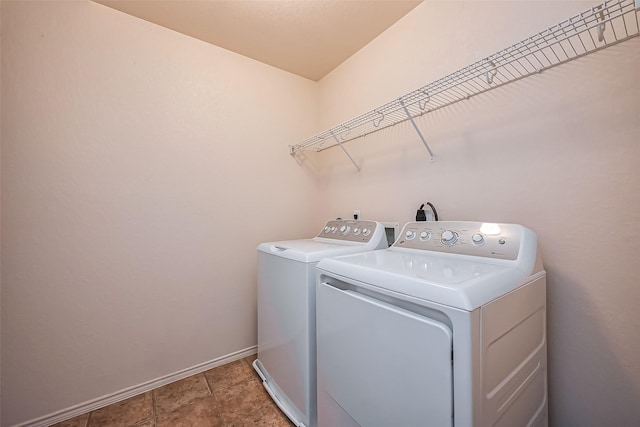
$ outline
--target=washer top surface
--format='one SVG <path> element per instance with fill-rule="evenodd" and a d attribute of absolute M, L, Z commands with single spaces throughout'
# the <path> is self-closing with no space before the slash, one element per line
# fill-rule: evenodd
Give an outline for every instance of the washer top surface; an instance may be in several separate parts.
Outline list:
<path fill-rule="evenodd" d="M 535 273 L 544 274 L 537 257 L 537 244 L 535 234 L 524 227 L 511 224 L 492 224 L 493 228 L 485 226 L 481 223 L 461 222 L 422 223 L 408 223 L 394 245 L 389 249 L 322 260 L 318 265 L 319 272 L 339 278 L 344 278 L 425 300 L 470 311 L 526 283 Z"/>
<path fill-rule="evenodd" d="M 384 227 L 380 222 L 361 220 L 335 220 L 327 222 L 317 237 L 309 239 L 292 240 L 262 243 L 258 247 L 258 251 L 293 260 L 308 263 L 317 262 L 324 258 L 357 253 L 386 248 L 387 242 Z"/>

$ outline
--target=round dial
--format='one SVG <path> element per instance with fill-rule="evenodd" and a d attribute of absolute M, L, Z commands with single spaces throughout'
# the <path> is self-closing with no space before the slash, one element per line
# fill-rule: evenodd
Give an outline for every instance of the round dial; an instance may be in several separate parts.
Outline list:
<path fill-rule="evenodd" d="M 359 235 L 361 231 L 360 228 L 356 227 L 353 230 L 353 231 L 355 235 Z"/>
<path fill-rule="evenodd" d="M 442 234 L 442 243 L 446 244 L 447 245 L 453 245 L 457 240 L 457 234 L 452 231 L 448 230 L 445 230 Z"/>
<path fill-rule="evenodd" d="M 334 233 L 336 232 L 337 228 L 336 226 L 332 226 L 331 228 L 331 232 Z"/>
<path fill-rule="evenodd" d="M 324 232 L 327 233 L 332 229 L 328 226 L 325 226 L 324 228 Z"/>
<path fill-rule="evenodd" d="M 484 241 L 484 237 L 480 234 L 474 234 L 473 233 L 472 238 L 473 243 L 478 245 L 483 243 Z"/>
<path fill-rule="evenodd" d="M 431 237 L 431 233 L 426 231 L 422 231 L 420 234 L 420 239 L 423 240 L 427 240 Z"/>
<path fill-rule="evenodd" d="M 415 238 L 415 232 L 411 230 L 410 230 L 405 233 L 406 239 L 411 240 Z"/>
<path fill-rule="evenodd" d="M 372 231 L 368 228 L 363 228 L 362 233 L 364 236 L 368 236 L 371 232 Z"/>
<path fill-rule="evenodd" d="M 343 225 L 340 229 L 340 231 L 342 235 L 346 235 L 348 234 L 350 230 L 350 226 Z"/>

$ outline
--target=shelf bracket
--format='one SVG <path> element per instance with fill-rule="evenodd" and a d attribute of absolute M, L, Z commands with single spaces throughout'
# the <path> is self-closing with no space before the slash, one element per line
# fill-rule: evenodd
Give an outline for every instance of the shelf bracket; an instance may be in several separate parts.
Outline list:
<path fill-rule="evenodd" d="M 489 61 L 488 63 L 491 67 L 491 69 L 486 72 L 486 80 L 489 85 L 493 84 L 493 79 L 497 73 L 496 65 L 493 61 Z"/>
<path fill-rule="evenodd" d="M 598 24 L 597 29 L 598 37 L 598 41 L 603 42 L 604 40 L 604 32 L 606 28 L 606 24 L 604 12 L 602 9 L 603 4 L 594 8 L 594 11 L 598 9 L 599 9 L 599 12 L 597 12 L 596 19 L 598 21 L 602 21 L 602 22 Z"/>
<path fill-rule="evenodd" d="M 377 128 L 384 119 L 385 118 L 384 113 L 381 112 L 381 111 L 373 110 L 377 113 L 377 117 L 373 119 L 373 126 Z"/>
<path fill-rule="evenodd" d="M 360 168 L 353 159 L 348 152 L 344 147 L 342 143 L 332 130 L 331 133 L 330 131 L 331 135 L 336 141 L 338 146 L 342 149 L 345 154 L 353 164 L 357 170 L 359 172 L 360 172 Z"/>
<path fill-rule="evenodd" d="M 421 90 L 421 96 L 425 97 L 424 98 L 424 99 L 419 100 L 419 108 L 424 111 L 427 105 L 430 101 L 430 97 L 429 93 L 424 90 Z"/>
<path fill-rule="evenodd" d="M 434 161 L 434 155 L 421 132 L 418 127 L 402 99 L 403 98 L 399 98 L 399 101 L 407 116 L 409 120 L 413 126 L 419 137 L 429 153 L 431 162 L 432 161 Z"/>

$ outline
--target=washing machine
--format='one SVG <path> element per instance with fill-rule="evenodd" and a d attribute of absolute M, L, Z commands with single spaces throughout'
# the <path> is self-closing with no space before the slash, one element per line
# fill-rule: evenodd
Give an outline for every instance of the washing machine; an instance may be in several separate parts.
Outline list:
<path fill-rule="evenodd" d="M 258 357 L 253 366 L 263 380 L 263 385 L 279 408 L 298 426 L 316 427 L 316 403 L 315 266 L 323 257 L 359 253 L 388 247 L 384 225 L 378 222 L 363 220 L 334 220 L 327 223 L 316 237 L 309 239 L 263 243 L 258 246 Z"/>
<path fill-rule="evenodd" d="M 534 232 L 520 225 L 452 221 L 407 223 L 394 244 L 386 250 L 324 259 L 317 264 L 317 349 L 318 425 L 322 427 L 455 426 L 543 426 L 547 424 L 546 277 Z"/>

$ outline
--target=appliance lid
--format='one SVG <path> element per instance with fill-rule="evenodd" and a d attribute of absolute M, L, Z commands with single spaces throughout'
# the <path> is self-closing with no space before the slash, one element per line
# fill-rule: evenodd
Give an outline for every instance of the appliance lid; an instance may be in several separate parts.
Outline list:
<path fill-rule="evenodd" d="M 525 271 L 516 263 L 488 259 L 479 257 L 436 253 L 427 251 L 390 248 L 389 249 L 322 260 L 317 267 L 320 272 L 341 279 L 353 280 L 406 295 L 453 307 L 471 311 L 497 298 L 531 280 L 532 269 Z"/>
<path fill-rule="evenodd" d="M 375 221 L 363 220 L 332 220 L 327 222 L 325 226 L 316 237 L 309 239 L 280 241 L 263 243 L 258 246 L 258 251 L 276 256 L 307 263 L 317 262 L 326 257 L 337 256 L 387 248 L 387 242 L 385 230 L 383 224 Z"/>
<path fill-rule="evenodd" d="M 358 253 L 368 249 L 364 244 L 353 242 L 316 238 L 311 239 L 295 240 L 263 243 L 258 246 L 258 251 L 293 260 L 308 263 L 317 262 L 323 258 L 328 257 Z"/>

